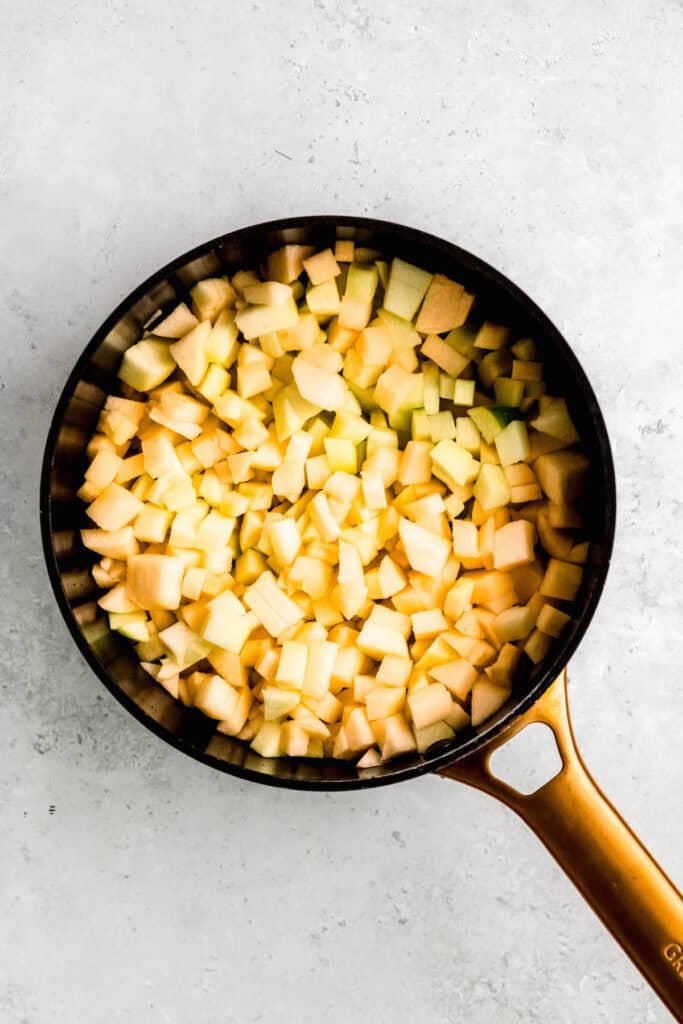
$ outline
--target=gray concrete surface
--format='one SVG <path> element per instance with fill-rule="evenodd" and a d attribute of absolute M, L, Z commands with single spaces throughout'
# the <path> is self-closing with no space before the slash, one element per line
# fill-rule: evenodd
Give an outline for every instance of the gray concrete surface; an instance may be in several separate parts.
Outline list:
<path fill-rule="evenodd" d="M 190 761 L 147 734 L 102 689 L 72 646 L 47 584 L 38 537 L 37 492 L 39 464 L 52 407 L 77 354 L 106 314 L 139 280 L 176 254 L 218 232 L 270 217 L 309 212 L 367 213 L 416 225 L 457 241 L 497 265 L 537 299 L 574 344 L 603 404 L 615 449 L 621 505 L 615 557 L 602 605 L 572 667 L 571 700 L 579 742 L 599 781 L 679 884 L 683 875 L 680 645 L 683 581 L 681 460 L 683 117 L 683 8 L 672 0 L 477 3 L 302 0 L 218 4 L 2 1 L 0 45 L 1 365 L 0 397 L 3 685 L 0 712 L 0 1020 L 5 1024 L 187 1024 L 350 1024 L 362 1021 L 441 1024 L 620 1022 L 663 1024 L 669 1016 L 528 830 L 501 806 L 473 791 L 431 777 L 375 792 L 320 797 L 241 784 Z"/>

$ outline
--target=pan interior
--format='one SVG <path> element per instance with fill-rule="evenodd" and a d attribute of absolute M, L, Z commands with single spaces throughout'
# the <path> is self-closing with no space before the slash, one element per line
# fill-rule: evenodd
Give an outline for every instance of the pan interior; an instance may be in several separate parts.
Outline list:
<path fill-rule="evenodd" d="M 608 438 L 598 403 L 582 368 L 566 342 L 537 306 L 505 277 L 469 253 L 435 237 L 402 226 L 362 218 L 312 217 L 253 226 L 210 241 L 164 267 L 128 296 L 98 330 L 80 358 L 63 391 L 47 441 L 41 487 L 41 524 L 47 565 L 54 591 L 71 634 L 98 677 L 135 717 L 168 742 L 220 770 L 265 783 L 300 788 L 347 788 L 387 783 L 429 771 L 482 745 L 534 702 L 558 674 L 584 635 L 604 584 L 612 547 L 615 513 L 614 473 Z M 473 317 L 507 323 L 518 336 L 532 336 L 541 346 L 550 390 L 566 396 L 592 466 L 588 534 L 592 544 L 571 627 L 553 648 L 550 657 L 517 682 L 508 703 L 478 730 L 469 729 L 447 744 L 363 772 L 343 761 L 259 757 L 244 743 L 215 732 L 214 724 L 200 713 L 176 702 L 140 668 L 129 642 L 109 630 L 107 620 L 95 604 L 99 593 L 89 572 L 96 557 L 81 546 L 78 530 L 88 524 L 83 505 L 76 496 L 86 465 L 85 449 L 107 394 L 118 389 L 116 374 L 123 351 L 140 338 L 144 326 L 155 313 L 188 298 L 188 290 L 200 278 L 260 265 L 268 251 L 294 241 L 322 248 L 333 243 L 340 236 L 455 278 L 477 295 Z"/>

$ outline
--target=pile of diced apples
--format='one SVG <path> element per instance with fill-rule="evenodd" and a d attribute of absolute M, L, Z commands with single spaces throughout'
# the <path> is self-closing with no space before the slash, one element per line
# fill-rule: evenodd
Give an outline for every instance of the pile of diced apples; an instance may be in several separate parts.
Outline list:
<path fill-rule="evenodd" d="M 288 245 L 270 254 L 263 269 L 199 281 L 191 290 L 191 304 L 180 303 L 125 352 L 120 369 L 122 395 L 108 397 L 87 451 L 90 461 L 80 493 L 94 527 L 81 531 L 84 545 L 102 557 L 92 570 L 111 627 L 131 640 L 144 667 L 171 695 L 217 721 L 217 730 L 248 742 L 259 755 L 355 759 L 360 769 L 452 739 L 457 731 L 482 723 L 507 701 L 522 658 L 539 663 L 568 624 L 588 551 L 580 508 L 589 467 L 564 398 L 547 396 L 540 353 L 531 338 L 514 339 L 506 326 L 471 317 L 474 296 L 448 278 L 338 239 L 334 250 Z"/>

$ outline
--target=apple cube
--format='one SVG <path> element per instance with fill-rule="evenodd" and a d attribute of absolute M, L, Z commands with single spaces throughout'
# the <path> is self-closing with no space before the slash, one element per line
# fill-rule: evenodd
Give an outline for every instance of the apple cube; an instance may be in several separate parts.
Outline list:
<path fill-rule="evenodd" d="M 239 654 L 248 638 L 258 624 L 254 615 L 246 612 L 240 600 L 231 591 L 227 590 L 208 601 L 202 620 L 202 627 L 198 630 L 203 639 L 233 653 Z"/>
<path fill-rule="evenodd" d="M 416 323 L 417 330 L 426 334 L 440 334 L 461 326 L 466 320 L 474 300 L 474 295 L 467 293 L 463 286 L 440 274 L 435 274 L 430 284 L 422 304 Z"/>
<path fill-rule="evenodd" d="M 466 700 L 479 674 L 476 668 L 468 661 L 462 658 L 430 667 L 429 674 L 439 683 L 443 684 L 452 695 L 461 701 Z"/>
<path fill-rule="evenodd" d="M 450 694 L 444 685 L 437 682 L 410 694 L 407 699 L 407 703 L 413 723 L 416 729 L 423 729 L 445 718 L 450 711 L 452 700 Z"/>
<path fill-rule="evenodd" d="M 283 518 L 283 519 L 269 523 L 266 529 L 269 543 L 274 557 L 279 566 L 283 568 L 292 565 L 301 547 L 301 536 L 297 524 L 293 519 Z"/>
<path fill-rule="evenodd" d="M 416 743 L 412 731 L 401 714 L 397 714 L 383 721 L 383 737 L 381 753 L 382 761 L 416 750 Z"/>
<path fill-rule="evenodd" d="M 192 630 L 182 621 L 178 621 L 159 632 L 159 638 L 164 643 L 177 667 L 180 671 L 191 666 L 206 657 L 211 649 L 211 645 Z"/>
<path fill-rule="evenodd" d="M 579 440 L 579 436 L 568 412 L 566 400 L 562 398 L 553 398 L 545 406 L 537 417 L 530 421 L 530 425 L 538 431 L 556 438 L 568 445 L 574 444 Z"/>
<path fill-rule="evenodd" d="M 422 355 L 432 360 L 435 364 L 452 378 L 457 378 L 469 363 L 470 359 L 464 356 L 456 350 L 445 340 L 434 334 L 430 334 L 422 345 L 421 350 Z"/>
<path fill-rule="evenodd" d="M 432 446 L 428 441 L 420 441 L 410 440 L 401 454 L 398 473 L 398 481 L 403 485 L 429 483 L 432 475 L 430 454 Z"/>
<path fill-rule="evenodd" d="M 454 405 L 459 406 L 470 406 L 474 403 L 475 387 L 475 380 L 464 380 L 459 378 L 454 381 L 452 400 Z"/>
<path fill-rule="evenodd" d="M 471 454 L 452 440 L 448 439 L 439 442 L 431 451 L 432 471 L 435 476 L 443 480 L 450 486 L 456 485 L 464 486 L 476 479 L 480 468 L 479 462 L 473 458 Z"/>
<path fill-rule="evenodd" d="M 503 645 L 495 661 L 485 669 L 485 673 L 493 684 L 510 688 L 512 685 L 514 675 L 521 657 L 521 650 L 513 644 L 508 642 Z"/>
<path fill-rule="evenodd" d="M 128 526 L 116 531 L 100 529 L 84 529 L 80 531 L 81 541 L 85 547 L 103 556 L 113 559 L 120 559 L 124 560 L 139 552 L 139 546 L 132 527 Z"/>
<path fill-rule="evenodd" d="M 154 328 L 154 334 L 162 338 L 179 338 L 186 334 L 196 326 L 199 322 L 186 304 L 181 302 L 160 322 Z"/>
<path fill-rule="evenodd" d="M 303 260 L 303 266 L 310 280 L 313 285 L 319 285 L 329 280 L 334 278 L 342 272 L 336 260 L 333 252 L 329 247 L 308 257 Z"/>
<path fill-rule="evenodd" d="M 509 466 L 515 463 L 523 462 L 528 459 L 530 451 L 528 434 L 524 422 L 520 420 L 512 420 L 502 431 L 495 436 L 494 443 L 502 466 Z"/>
<path fill-rule="evenodd" d="M 282 689 L 277 686 L 267 686 L 263 688 L 261 695 L 264 707 L 263 715 L 266 722 L 270 722 L 279 719 L 293 711 L 299 704 L 300 698 L 300 694 L 291 690 Z"/>
<path fill-rule="evenodd" d="M 402 711 L 405 703 L 405 692 L 403 688 L 395 687 L 375 687 L 365 696 L 367 719 L 371 721 L 387 718 Z"/>
<path fill-rule="evenodd" d="M 471 720 L 473 727 L 480 725 L 502 707 L 511 695 L 509 689 L 495 685 L 487 680 L 478 680 L 472 689 Z"/>
<path fill-rule="evenodd" d="M 384 308 L 388 311 L 405 320 L 410 321 L 420 305 L 432 280 L 432 274 L 406 262 L 398 258 L 393 258 L 384 298 Z"/>
<path fill-rule="evenodd" d="M 262 757 L 269 758 L 275 758 L 280 756 L 282 752 L 281 745 L 281 726 L 273 722 L 264 722 L 261 726 L 251 742 L 251 748 Z"/>
<path fill-rule="evenodd" d="M 285 640 L 282 646 L 279 662 L 275 677 L 276 684 L 286 688 L 298 690 L 302 690 L 306 667 L 308 650 L 307 645 L 293 641 Z"/>
<path fill-rule="evenodd" d="M 536 616 L 528 607 L 515 605 L 497 614 L 493 621 L 493 629 L 502 644 L 526 638 L 534 627 Z"/>
<path fill-rule="evenodd" d="M 173 359 L 194 386 L 198 386 L 204 377 L 208 368 L 208 358 L 206 350 L 207 343 L 212 329 L 210 321 L 206 320 L 200 323 L 178 341 L 170 345 L 170 354 Z"/>
<path fill-rule="evenodd" d="M 276 637 L 287 629 L 299 623 L 304 617 L 302 610 L 279 588 L 272 573 L 264 572 L 253 584 L 246 589 L 244 596 L 244 602 L 271 636 Z"/>
<path fill-rule="evenodd" d="M 289 284 L 299 277 L 303 269 L 303 259 L 309 257 L 314 251 L 313 247 L 295 244 L 290 244 L 270 253 L 267 260 L 267 276 L 271 280 Z"/>
<path fill-rule="evenodd" d="M 180 559 L 164 555 L 144 553 L 130 557 L 128 561 L 127 587 L 130 595 L 137 605 L 144 608 L 176 609 L 180 605 L 182 594 L 182 583 L 185 567 Z"/>
<path fill-rule="evenodd" d="M 378 283 L 378 272 L 376 266 L 365 267 L 353 262 L 349 268 L 344 295 L 341 302 L 339 317 L 339 327 L 356 331 L 361 330 L 368 324 L 372 311 L 372 302 Z"/>
<path fill-rule="evenodd" d="M 443 570 L 451 550 L 450 544 L 444 537 L 440 537 L 416 523 L 402 517 L 398 521 L 398 531 L 409 562 L 412 568 L 428 575 L 438 576 Z"/>
<path fill-rule="evenodd" d="M 495 532 L 493 547 L 493 560 L 495 569 L 511 569 L 534 561 L 535 525 L 524 518 L 506 524 Z"/>
<path fill-rule="evenodd" d="M 552 637 L 546 634 L 537 628 L 532 631 L 524 646 L 524 652 L 534 664 L 538 664 L 546 657 L 552 643 Z"/>
<path fill-rule="evenodd" d="M 452 739 L 455 734 L 454 730 L 448 722 L 444 721 L 440 721 L 424 728 L 416 730 L 416 738 L 417 750 L 424 753 L 437 743 Z M 468 722 L 470 717 L 463 712 Z"/>
<path fill-rule="evenodd" d="M 238 692 L 236 701 L 232 711 L 226 718 L 220 721 L 217 727 L 217 731 L 228 735 L 235 736 L 243 729 L 247 720 L 252 704 L 253 698 L 251 692 L 245 688 Z"/>
<path fill-rule="evenodd" d="M 551 558 L 548 563 L 540 588 L 540 594 L 546 597 L 569 601 L 575 601 L 582 579 L 582 567 L 559 559 Z"/>
<path fill-rule="evenodd" d="M 457 558 L 476 559 L 479 553 L 479 537 L 478 530 L 475 524 L 466 520 L 454 519 L 451 524 L 453 543 L 452 549 Z"/>
<path fill-rule="evenodd" d="M 483 464 L 480 469 L 474 489 L 474 494 L 482 509 L 486 511 L 505 506 L 510 502 L 510 488 L 502 469 L 499 465 Z"/>
<path fill-rule="evenodd" d="M 301 726 L 294 722 L 288 721 L 281 726 L 281 736 L 280 740 L 282 752 L 289 757 L 302 757 L 310 755 L 309 747 L 310 743 L 309 735 Z"/>
<path fill-rule="evenodd" d="M 358 707 L 352 709 L 345 722 L 344 725 L 348 747 L 354 753 L 365 750 L 375 742 L 375 737 L 367 717 L 365 709 Z"/>
<path fill-rule="evenodd" d="M 125 351 L 118 374 L 122 381 L 138 391 L 147 392 L 160 385 L 176 368 L 176 364 L 170 352 L 170 347 L 168 343 L 158 338 L 145 338 Z"/>
<path fill-rule="evenodd" d="M 87 508 L 88 515 L 101 529 L 109 531 L 117 531 L 128 525 L 139 513 L 144 505 L 126 489 L 113 482 L 104 488 L 97 498 Z"/>
<path fill-rule="evenodd" d="M 439 635 L 449 628 L 448 623 L 439 608 L 415 612 L 411 615 L 412 629 L 414 635 L 417 640 L 424 639 L 430 639 Z"/>
<path fill-rule="evenodd" d="M 551 501 L 557 505 L 569 504 L 582 496 L 585 489 L 590 463 L 586 456 L 579 452 L 569 451 L 559 451 L 545 454 L 536 459 L 534 466 L 540 485 Z"/>
<path fill-rule="evenodd" d="M 408 658 L 408 648 L 404 636 L 399 632 L 386 626 L 373 623 L 368 619 L 363 626 L 357 640 L 358 649 L 373 658 L 380 660 L 389 655 L 404 658 Z"/>
<path fill-rule="evenodd" d="M 544 604 L 537 621 L 537 627 L 544 633 L 557 639 L 571 620 L 570 616 L 549 604 Z"/>
<path fill-rule="evenodd" d="M 118 475 L 124 462 L 114 451 L 102 450 L 96 453 L 85 474 L 85 480 L 93 486 L 98 494 L 115 480 L 119 483 L 125 483 L 127 480 L 119 480 Z"/>
<path fill-rule="evenodd" d="M 245 339 L 249 341 L 265 334 L 290 329 L 296 326 L 298 319 L 298 311 L 295 299 L 291 298 L 277 305 L 251 305 L 239 310 L 235 316 L 235 322 Z"/>
<path fill-rule="evenodd" d="M 234 712 L 238 701 L 237 691 L 218 675 L 212 675 L 202 680 L 194 694 L 193 704 L 208 717 L 219 721 L 229 719 Z"/>

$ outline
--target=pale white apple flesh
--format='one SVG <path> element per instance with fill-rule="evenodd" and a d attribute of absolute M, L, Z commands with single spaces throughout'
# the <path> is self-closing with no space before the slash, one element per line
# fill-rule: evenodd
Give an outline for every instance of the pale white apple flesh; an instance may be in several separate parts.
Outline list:
<path fill-rule="evenodd" d="M 581 506 L 590 468 L 564 396 L 547 396 L 539 345 L 478 314 L 474 295 L 455 280 L 339 240 L 327 250 L 289 244 L 269 255 L 264 275 L 250 269 L 199 281 L 191 288 L 191 304 L 179 303 L 125 352 L 119 369 L 123 393 L 108 396 L 88 449 L 89 465 L 79 492 L 94 526 L 81 532 L 84 545 L 101 557 L 92 570 L 110 626 L 134 643 L 144 669 L 171 695 L 216 721 L 218 731 L 247 741 L 263 757 L 330 757 L 354 761 L 363 772 L 392 758 L 452 742 L 457 733 L 482 724 L 506 706 L 521 667 L 539 665 L 570 623 L 589 549 Z"/>

